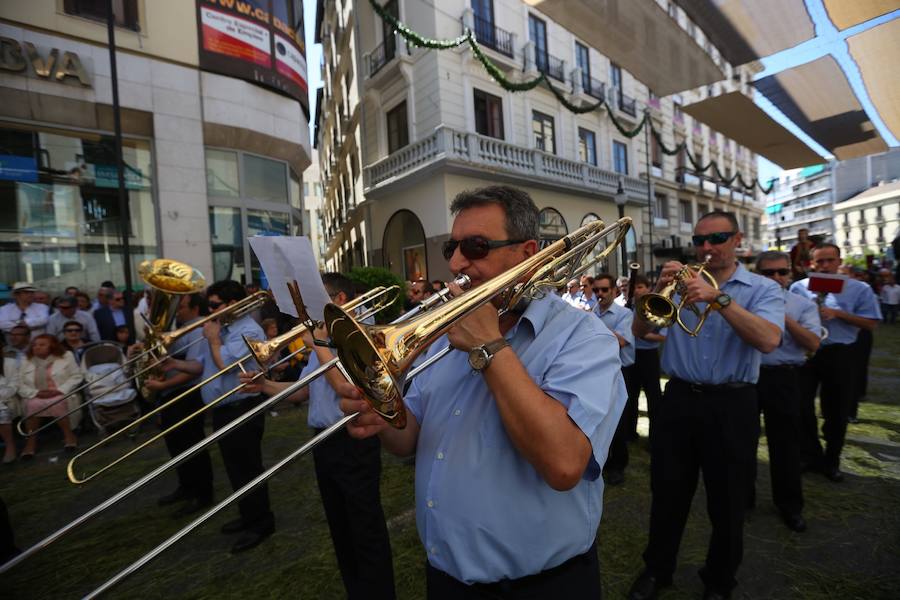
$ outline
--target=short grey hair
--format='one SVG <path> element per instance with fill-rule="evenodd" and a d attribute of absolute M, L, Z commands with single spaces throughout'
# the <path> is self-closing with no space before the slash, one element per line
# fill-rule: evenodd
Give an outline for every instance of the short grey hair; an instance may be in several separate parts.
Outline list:
<path fill-rule="evenodd" d="M 539 212 L 533 200 L 527 192 L 510 186 L 490 186 L 462 192 L 455 197 L 450 206 L 451 214 L 456 215 L 462 211 L 474 207 L 495 204 L 503 208 L 506 218 L 506 232 L 509 239 L 528 240 L 539 240 Z"/>
<path fill-rule="evenodd" d="M 731 224 L 733 231 L 737 233 L 740 232 L 740 228 L 737 217 L 733 212 L 718 210 L 714 210 L 703 215 L 698 219 L 698 223 L 709 218 L 719 218 L 727 220 Z"/>
<path fill-rule="evenodd" d="M 756 261 L 756 269 L 759 270 L 762 263 L 767 262 L 781 260 L 786 261 L 790 267 L 791 261 L 790 256 L 786 253 L 779 251 L 764 251 L 759 254 Z"/>

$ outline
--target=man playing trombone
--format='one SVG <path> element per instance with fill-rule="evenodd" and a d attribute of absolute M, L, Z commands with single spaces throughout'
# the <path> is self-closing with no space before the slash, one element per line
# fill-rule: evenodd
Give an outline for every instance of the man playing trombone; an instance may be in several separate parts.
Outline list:
<path fill-rule="evenodd" d="M 651 485 L 652 497 L 649 540 L 643 555 L 646 568 L 633 584 L 628 597 L 632 600 L 655 599 L 658 589 L 671 583 L 680 542 L 701 469 L 704 480 L 712 532 L 705 566 L 699 571 L 705 585 L 704 599 L 727 598 L 736 584 L 735 575 L 742 558 L 743 524 L 748 485 L 755 465 L 759 422 L 756 388 L 762 353 L 769 353 L 779 345 L 784 327 L 784 298 L 777 283 L 751 273 L 737 261 L 735 252 L 742 239 L 737 220 L 732 213 L 714 212 L 702 216 L 694 228 L 693 242 L 696 252 L 717 287 L 694 269 L 672 260 L 664 265 L 655 292 L 659 292 L 677 277 L 682 283 L 676 291 L 688 309 L 693 305 L 700 314 L 709 314 L 700 332 L 696 336 L 677 326 L 669 332 L 662 359 L 662 368 L 670 377 L 662 401 L 655 409 L 651 450 Z M 655 327 L 644 318 L 635 318 L 633 325 L 635 335 L 642 338 Z M 684 327 L 698 327 L 700 317 L 681 309 Z"/>
<path fill-rule="evenodd" d="M 380 496 L 381 446 L 377 438 L 354 439 L 343 430 L 331 436 L 313 449 L 316 477 L 344 586 L 349 599 L 393 599 L 395 595 L 391 548 Z M 309 399 L 308 424 L 318 435 L 343 417 L 334 386 L 347 381 L 333 369 L 287 398 L 292 401 L 301 402 Z M 321 279 L 333 304 L 343 305 L 354 298 L 354 284 L 348 277 L 337 273 L 324 273 Z M 312 350 L 309 361 L 301 374 L 303 378 L 334 358 L 330 349 L 314 343 L 314 334 L 307 329 L 302 335 L 304 345 Z M 241 381 L 249 384 L 246 390 L 271 396 L 289 387 L 292 382 L 279 382 L 268 379 L 254 379 L 256 373 L 240 374 Z M 327 338 L 327 331 L 322 327 L 314 332 L 317 339 Z"/>
<path fill-rule="evenodd" d="M 548 293 L 499 316 L 496 298 L 460 319 L 446 337 L 429 346 L 428 357 L 450 345 L 457 349 L 413 379 L 405 398 L 408 409 L 406 428 L 392 429 L 348 382 L 339 385 L 344 413 L 362 412 L 348 427 L 352 436 L 363 438 L 378 434 L 386 450 L 401 457 L 416 454 L 416 514 L 418 531 L 428 556 L 426 575 L 428 598 L 539 597 L 600 598 L 600 582 L 595 539 L 601 513 L 603 484 L 600 473 L 625 400 L 617 340 L 595 316 L 573 308 L 553 294 Z M 538 252 L 538 211 L 528 194 L 510 187 L 496 186 L 458 194 L 450 208 L 456 219 L 442 251 L 452 273 L 469 275 L 474 289 Z"/>

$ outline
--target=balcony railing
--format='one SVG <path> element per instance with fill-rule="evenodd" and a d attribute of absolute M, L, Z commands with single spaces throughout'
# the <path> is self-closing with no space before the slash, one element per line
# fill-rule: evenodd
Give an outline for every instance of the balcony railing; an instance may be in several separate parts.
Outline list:
<path fill-rule="evenodd" d="M 632 98 L 620 91 L 618 95 L 618 102 L 617 102 L 619 110 L 633 117 L 637 115 L 636 101 Z"/>
<path fill-rule="evenodd" d="M 605 83 L 591 77 L 588 82 L 588 88 L 584 90 L 585 93 L 596 99 L 601 100 L 605 99 L 606 95 L 606 88 Z"/>
<path fill-rule="evenodd" d="M 428 136 L 408 145 L 379 161 L 365 168 L 365 184 L 368 192 L 381 185 L 405 176 L 440 161 L 452 162 L 454 166 L 494 173 L 500 173 L 530 181 L 540 181 L 594 193 L 608 194 L 611 198 L 616 192 L 620 178 L 627 195 L 637 201 L 646 201 L 647 191 L 647 181 L 634 177 L 626 176 L 582 162 L 563 158 L 546 152 L 517 145 L 476 133 L 460 131 L 441 126 Z"/>
<path fill-rule="evenodd" d="M 535 65 L 538 71 L 561 82 L 565 82 L 564 61 L 547 53 L 536 53 L 535 58 Z"/>
<path fill-rule="evenodd" d="M 395 37 L 392 35 L 373 50 L 369 56 L 369 77 L 373 76 L 382 68 L 396 56 L 396 51 L 397 47 Z"/>
<path fill-rule="evenodd" d="M 513 40 L 514 38 L 511 33 L 495 26 L 492 22 L 477 15 L 473 16 L 474 33 L 479 44 L 492 49 L 511 58 L 514 56 Z"/>

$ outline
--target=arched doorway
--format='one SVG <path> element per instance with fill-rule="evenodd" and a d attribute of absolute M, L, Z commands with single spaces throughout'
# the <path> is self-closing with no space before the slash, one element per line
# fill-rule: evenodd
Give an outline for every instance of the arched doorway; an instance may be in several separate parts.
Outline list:
<path fill-rule="evenodd" d="M 553 208 L 548 207 L 541 210 L 539 214 L 539 238 L 540 248 L 544 247 L 568 234 L 568 229 L 564 219 L 559 211 Z"/>
<path fill-rule="evenodd" d="M 427 259 L 424 229 L 418 217 L 411 211 L 404 209 L 398 211 L 392 215 L 385 228 L 382 246 L 383 258 L 385 267 L 405 280 L 427 279 Z"/>

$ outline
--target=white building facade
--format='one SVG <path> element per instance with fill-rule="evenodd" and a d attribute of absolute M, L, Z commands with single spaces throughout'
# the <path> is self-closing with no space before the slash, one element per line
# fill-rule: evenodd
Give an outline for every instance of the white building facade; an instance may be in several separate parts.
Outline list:
<path fill-rule="evenodd" d="M 900 182 L 883 182 L 849 199 L 834 205 L 835 235 L 835 242 L 842 250 L 842 255 L 859 258 L 869 255 L 881 256 L 888 253 L 888 249 L 896 239 L 900 238 Z"/>

